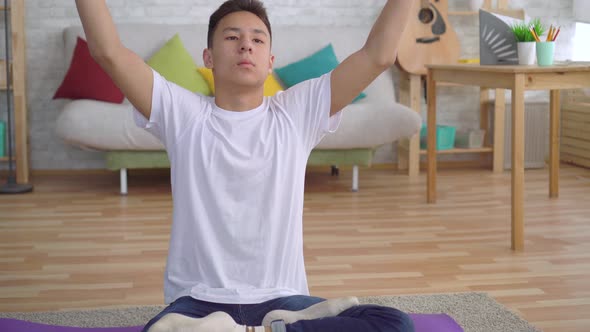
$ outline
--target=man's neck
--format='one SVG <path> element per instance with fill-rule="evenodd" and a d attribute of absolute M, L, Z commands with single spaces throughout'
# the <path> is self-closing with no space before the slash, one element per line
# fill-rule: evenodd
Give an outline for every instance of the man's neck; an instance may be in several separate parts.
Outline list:
<path fill-rule="evenodd" d="M 262 104 L 264 96 L 262 91 L 257 90 L 239 91 L 227 89 L 217 90 L 216 88 L 215 104 L 219 107 L 225 110 L 236 111 L 240 112 L 247 111 L 257 108 Z"/>

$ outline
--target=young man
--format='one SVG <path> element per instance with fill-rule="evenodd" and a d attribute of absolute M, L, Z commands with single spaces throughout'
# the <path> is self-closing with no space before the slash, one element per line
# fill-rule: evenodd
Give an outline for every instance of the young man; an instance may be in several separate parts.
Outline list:
<path fill-rule="evenodd" d="M 351 55 L 332 72 L 300 84 L 269 98 L 263 98 L 263 85 L 268 74 L 272 72 L 274 58 L 271 54 L 272 32 L 264 7 L 258 0 L 228 0 L 210 18 L 208 44 L 203 53 L 204 64 L 214 72 L 216 97 L 207 97 L 192 93 L 164 79 L 135 54 L 122 45 L 105 2 L 97 0 L 75 0 L 92 55 L 117 84 L 134 106 L 136 123 L 158 137 L 165 145 L 171 164 L 171 182 L 174 204 L 170 246 L 164 284 L 165 301 L 169 306 L 145 325 L 145 331 L 201 331 L 206 332 L 295 331 L 413 331 L 413 324 L 407 315 L 395 309 L 370 305 L 359 305 L 356 298 L 325 300 L 309 296 L 303 257 L 302 220 L 305 169 L 309 153 L 327 133 L 337 129 L 341 115 L 340 110 L 348 104 L 380 74 L 394 63 L 400 38 L 408 18 L 411 0 L 388 0 L 377 20 L 363 48 Z"/>

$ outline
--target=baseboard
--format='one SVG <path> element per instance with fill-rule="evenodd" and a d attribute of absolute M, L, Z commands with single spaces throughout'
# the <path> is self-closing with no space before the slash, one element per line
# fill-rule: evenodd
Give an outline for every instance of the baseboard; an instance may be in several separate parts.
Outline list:
<path fill-rule="evenodd" d="M 119 172 L 102 169 L 52 169 L 48 170 L 44 169 L 31 170 L 31 176 L 62 175 L 83 174 L 94 175 L 104 175 L 117 173 Z M 491 165 L 484 165 L 479 161 L 474 160 L 472 161 L 438 161 L 437 165 L 439 169 L 464 169 L 479 168 L 483 169 L 490 168 L 491 170 Z M 141 175 L 160 175 L 169 174 L 169 169 L 166 168 L 162 169 L 134 169 L 129 171 L 130 174 Z M 380 169 L 384 169 L 398 171 L 398 163 L 377 163 L 379 164 L 374 164 L 369 168 Z M 316 171 L 317 170 L 323 170 L 327 168 L 326 166 L 308 166 L 308 170 Z M 421 170 L 426 170 L 427 166 L 426 162 L 421 162 L 420 166 Z M 340 170 L 351 170 L 353 166 L 341 166 Z M 7 170 L 0 171 L 0 176 L 5 177 L 7 176 L 8 172 Z M 399 170 L 399 172 L 406 172 L 403 170 Z"/>
<path fill-rule="evenodd" d="M 82 175 L 80 174 L 89 175 L 108 175 L 110 174 L 118 176 L 120 172 L 103 169 L 41 169 L 31 170 L 31 177 L 40 176 L 53 176 Z M 169 174 L 170 170 L 167 168 L 160 169 L 134 169 L 128 172 L 134 175 L 162 175 Z M 8 175 L 8 170 L 0 170 L 0 176 L 4 178 Z"/>

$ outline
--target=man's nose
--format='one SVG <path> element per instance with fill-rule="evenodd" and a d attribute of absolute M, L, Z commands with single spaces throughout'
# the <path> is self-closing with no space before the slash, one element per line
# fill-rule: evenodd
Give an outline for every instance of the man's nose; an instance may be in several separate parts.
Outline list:
<path fill-rule="evenodd" d="M 241 51 L 244 52 L 251 52 L 252 50 L 252 46 L 250 42 L 246 41 L 242 43 L 241 47 Z"/>

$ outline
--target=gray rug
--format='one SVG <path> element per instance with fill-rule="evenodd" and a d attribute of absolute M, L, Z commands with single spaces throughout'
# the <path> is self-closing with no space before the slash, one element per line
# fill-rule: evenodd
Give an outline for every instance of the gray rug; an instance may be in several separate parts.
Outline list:
<path fill-rule="evenodd" d="M 388 296 L 366 297 L 359 298 L 361 303 L 365 304 L 369 303 L 394 307 L 409 313 L 445 313 L 452 317 L 464 328 L 465 332 L 534 332 L 539 330 L 484 293 L 454 293 L 450 294 L 419 295 L 409 296 Z M 162 310 L 164 306 L 144 306 L 107 309 L 51 312 L 12 313 L 0 313 L 0 318 L 12 318 L 54 325 L 88 327 L 135 326 L 142 325 Z"/>
<path fill-rule="evenodd" d="M 451 293 L 449 294 L 417 295 L 411 296 L 389 296 L 367 297 L 359 298 L 361 303 L 372 303 L 380 305 L 394 307 L 409 313 L 444 313 L 454 318 L 457 323 L 463 328 L 465 332 L 537 332 L 542 330 L 535 327 L 515 314 L 506 307 L 496 301 L 485 293 Z"/>

